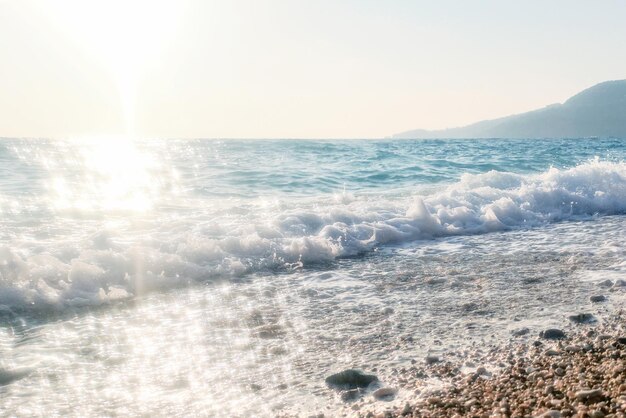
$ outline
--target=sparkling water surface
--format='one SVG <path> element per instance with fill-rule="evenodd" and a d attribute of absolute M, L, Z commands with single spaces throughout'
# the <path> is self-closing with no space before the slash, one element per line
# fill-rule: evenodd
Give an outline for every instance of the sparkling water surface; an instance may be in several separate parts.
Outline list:
<path fill-rule="evenodd" d="M 405 367 L 431 353 L 453 358 L 464 350 L 505 341 L 516 328 L 529 327 L 533 336 L 544 326 L 567 326 L 567 315 L 581 310 L 598 313 L 624 301 L 621 287 L 602 288 L 602 282 L 626 279 L 624 250 L 626 223 L 626 139 L 510 140 L 309 140 L 133 140 L 101 139 L 91 141 L 55 141 L 39 139 L 0 139 L 0 409 L 5 415 L 62 416 L 270 416 L 289 413 L 332 415 L 345 405 L 324 383 L 325 376 L 348 367 L 359 367 L 400 388 L 399 399 L 410 391 L 394 380 L 392 368 Z M 590 305 L 590 294 L 606 294 L 609 304 Z"/>

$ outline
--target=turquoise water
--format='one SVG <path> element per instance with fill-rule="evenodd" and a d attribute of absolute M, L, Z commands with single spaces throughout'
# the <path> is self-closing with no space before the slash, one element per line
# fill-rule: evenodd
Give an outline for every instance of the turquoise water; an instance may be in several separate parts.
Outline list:
<path fill-rule="evenodd" d="M 524 174 L 542 172 L 551 167 L 570 168 L 597 156 L 604 160 L 617 162 L 623 160 L 626 153 L 626 141 L 617 139 L 512 140 L 507 139 L 483 140 L 321 140 L 317 141 L 279 140 L 189 140 L 147 141 L 134 144 L 133 148 L 155 155 L 158 163 L 180 171 L 182 183 L 188 193 L 206 196 L 262 196 L 268 193 L 308 195 L 341 191 L 372 191 L 389 188 L 409 188 L 421 185 L 456 182 L 465 173 L 473 174 L 484 173 L 492 170 Z M 5 196 L 47 192 L 45 185 L 51 173 L 45 159 L 60 160 L 58 168 L 77 178 L 88 175 L 89 167 L 84 167 L 83 149 L 90 145 L 44 140 L 22 140 L 2 139 L 0 143 L 0 190 Z M 113 167 L 131 162 L 120 160 L 108 161 Z M 155 179 L 167 178 L 167 173 L 155 173 Z M 110 147 L 114 150 L 119 141 L 112 140 Z"/>
<path fill-rule="evenodd" d="M 431 351 L 449 357 L 475 344 L 491 344 L 508 339 L 511 330 L 525 325 L 533 332 L 547 325 L 562 326 L 568 312 L 591 308 L 587 296 L 604 290 L 597 285 L 608 278 L 614 282 L 626 277 L 623 245 L 626 240 L 626 139 L 506 140 L 148 140 L 55 141 L 39 139 L 0 139 L 0 379 L 2 413 L 22 415 L 159 415 L 270 416 L 282 412 L 338 411 L 346 406 L 322 381 L 329 372 L 352 366 L 374 369 L 384 381 L 400 387 L 398 401 L 411 392 L 393 380 L 392 367 L 404 367 Z M 612 288 L 608 306 L 621 303 L 622 290 Z"/>

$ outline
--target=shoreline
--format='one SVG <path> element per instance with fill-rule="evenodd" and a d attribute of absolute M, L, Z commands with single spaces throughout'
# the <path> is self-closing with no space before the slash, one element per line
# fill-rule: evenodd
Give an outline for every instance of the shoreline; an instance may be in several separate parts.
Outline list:
<path fill-rule="evenodd" d="M 546 332 L 537 338 L 531 337 L 522 342 L 515 341 L 515 337 L 499 346 L 491 347 L 477 358 L 446 361 L 427 359 L 422 365 L 400 370 L 394 379 L 402 391 L 412 390 L 413 394 L 404 397 L 402 406 L 395 405 L 386 407 L 380 403 L 346 405 L 343 415 L 367 418 L 406 417 L 560 417 L 601 418 L 626 417 L 626 310 L 622 307 L 615 307 L 614 311 L 598 317 L 570 318 L 575 324 L 562 336 L 555 332 Z M 391 401 L 393 388 L 389 388 L 387 401 Z M 441 382 L 439 387 L 433 387 L 432 380 Z M 472 369 L 467 364 L 479 366 Z"/>

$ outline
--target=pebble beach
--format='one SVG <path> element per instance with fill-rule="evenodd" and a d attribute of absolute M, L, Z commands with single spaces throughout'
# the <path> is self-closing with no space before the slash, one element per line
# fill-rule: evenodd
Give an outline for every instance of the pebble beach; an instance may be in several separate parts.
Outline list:
<path fill-rule="evenodd" d="M 402 406 L 375 411 L 353 404 L 345 416 L 374 417 L 560 417 L 595 418 L 626 417 L 626 311 L 620 309 L 599 319 L 589 314 L 570 318 L 574 325 L 567 333 L 553 328 L 521 342 L 512 341 L 500 347 L 492 347 L 483 354 L 464 361 L 448 361 L 438 358 L 425 358 L 423 364 L 397 372 L 396 382 L 403 382 L 402 391 L 413 387 L 412 397 Z M 390 400 L 398 391 L 388 386 L 379 401 Z M 486 364 L 472 370 L 467 364 Z M 432 381 L 439 381 L 439 387 L 433 388 Z"/>
<path fill-rule="evenodd" d="M 621 376 L 613 376 L 622 357 L 623 321 L 619 315 L 626 289 L 626 139 L 491 140 L 160 140 L 101 143 L 7 138 L 0 140 L 0 213 L 0 416 L 182 416 L 247 417 L 470 416 L 514 416 L 600 414 L 620 416 L 622 401 Z M 120 171 L 118 161 L 133 161 Z"/>

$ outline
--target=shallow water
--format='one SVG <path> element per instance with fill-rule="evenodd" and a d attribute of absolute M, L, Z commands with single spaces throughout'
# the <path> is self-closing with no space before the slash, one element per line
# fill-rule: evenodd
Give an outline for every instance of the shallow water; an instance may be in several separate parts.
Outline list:
<path fill-rule="evenodd" d="M 392 368 L 406 366 L 430 353 L 452 356 L 475 344 L 487 345 L 508 339 L 512 330 L 529 327 L 533 336 L 545 325 L 565 326 L 568 314 L 581 311 L 600 312 L 623 302 L 623 287 L 603 288 L 602 281 L 626 279 L 625 237 L 626 217 L 626 140 L 254 141 L 205 140 L 65 142 L 5 139 L 0 140 L 0 305 L 0 410 L 14 415 L 166 415 L 267 416 L 281 412 L 333 412 L 343 404 L 324 384 L 324 377 L 345 367 L 359 367 L 376 373 L 384 381 L 393 381 Z M 608 304 L 590 305 L 590 294 L 607 294 Z"/>

